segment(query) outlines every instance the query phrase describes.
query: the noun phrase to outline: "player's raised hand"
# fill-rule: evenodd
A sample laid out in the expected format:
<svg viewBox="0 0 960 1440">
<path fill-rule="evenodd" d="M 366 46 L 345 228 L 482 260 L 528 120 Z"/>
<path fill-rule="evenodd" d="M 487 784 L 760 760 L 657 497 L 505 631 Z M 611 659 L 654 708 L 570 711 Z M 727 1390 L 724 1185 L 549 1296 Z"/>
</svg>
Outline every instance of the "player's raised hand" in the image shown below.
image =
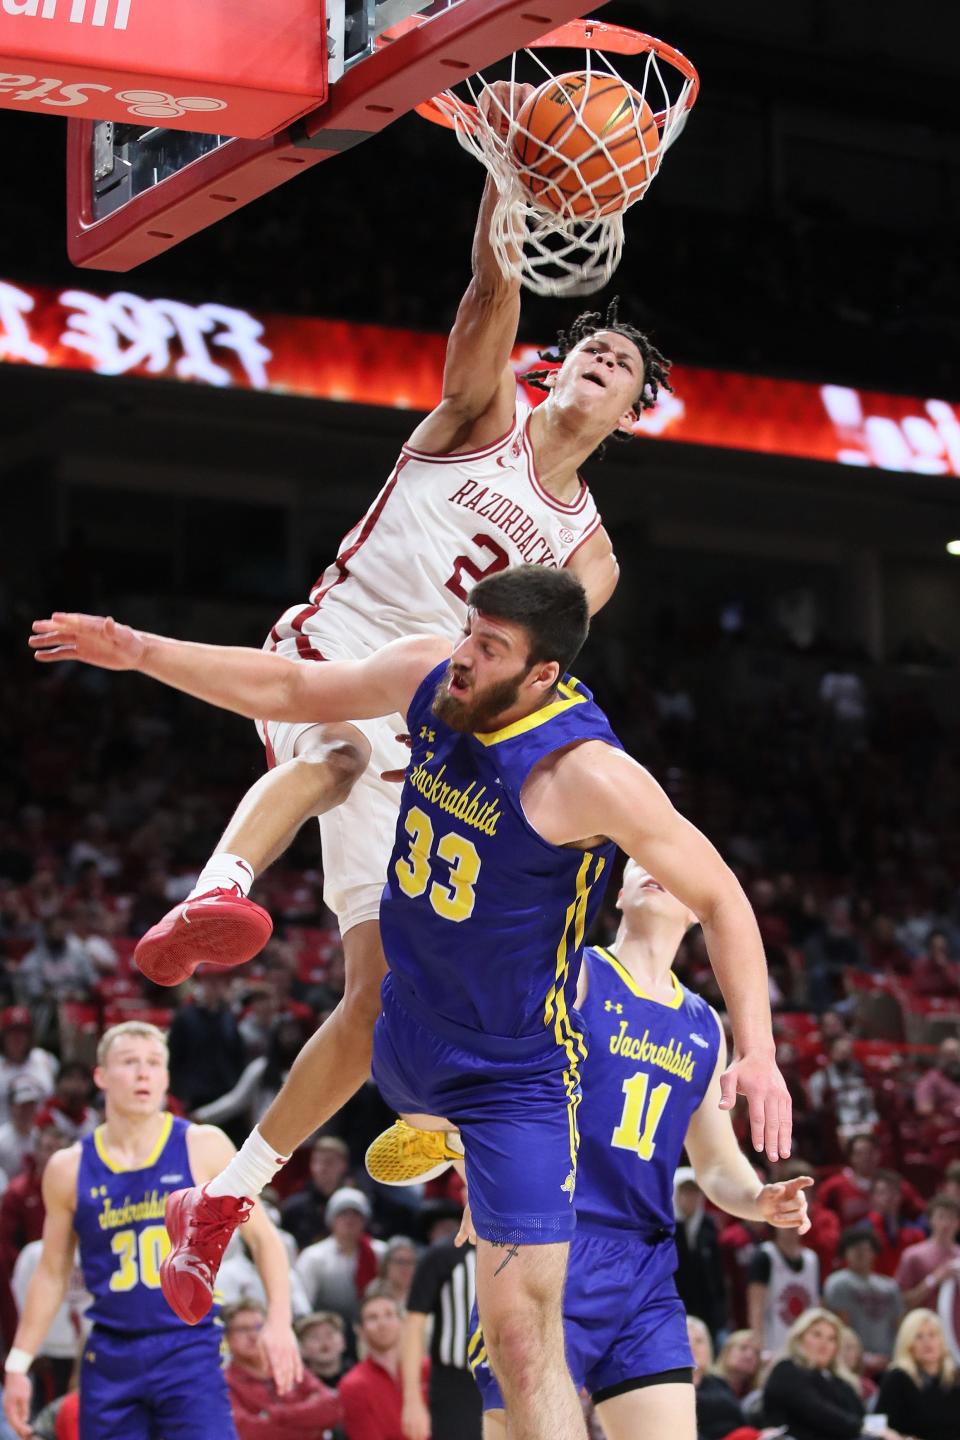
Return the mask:
<svg viewBox="0 0 960 1440">
<path fill-rule="evenodd" d="M 764 1186 L 757 1197 L 757 1205 L 763 1220 L 774 1227 L 797 1229 L 802 1236 L 811 1228 L 805 1191 L 814 1184 L 813 1177 L 800 1176 L 788 1181 Z"/>
<path fill-rule="evenodd" d="M 501 136 L 505 136 L 509 128 L 509 120 L 517 115 L 523 104 L 534 92 L 536 87 L 531 84 L 506 81 L 496 81 L 485 88 L 479 99 L 479 108 L 482 113 L 498 131 Z"/>
<path fill-rule="evenodd" d="M 4 1374 L 3 1387 L 3 1410 L 7 1421 L 20 1440 L 29 1440 L 34 1434 L 29 1422 L 32 1388 L 30 1375 L 10 1372 Z"/>
<path fill-rule="evenodd" d="M 113 670 L 135 669 L 145 654 L 145 641 L 139 632 L 108 617 L 55 611 L 50 618 L 33 622 L 29 645 L 39 662 L 78 661 Z"/>
<path fill-rule="evenodd" d="M 792 1101 L 772 1051 L 765 1050 L 736 1057 L 721 1077 L 721 1109 L 733 1110 L 738 1094 L 745 1096 L 748 1103 L 752 1144 L 757 1152 L 765 1151 L 770 1162 L 789 1157 L 792 1137 Z"/>
<path fill-rule="evenodd" d="M 273 1378 L 279 1394 L 287 1393 L 303 1379 L 303 1364 L 296 1338 L 289 1322 L 284 1319 L 267 1316 L 260 1332 L 259 1339 L 260 1350 Z"/>
</svg>

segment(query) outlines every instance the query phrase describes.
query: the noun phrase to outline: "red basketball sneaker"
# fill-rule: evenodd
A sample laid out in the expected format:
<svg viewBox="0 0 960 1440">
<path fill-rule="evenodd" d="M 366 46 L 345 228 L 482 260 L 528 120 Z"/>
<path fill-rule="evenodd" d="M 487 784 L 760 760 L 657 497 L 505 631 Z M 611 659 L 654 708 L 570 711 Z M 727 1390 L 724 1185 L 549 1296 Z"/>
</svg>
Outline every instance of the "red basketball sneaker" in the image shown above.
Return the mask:
<svg viewBox="0 0 960 1440">
<path fill-rule="evenodd" d="M 212 1303 L 217 1272 L 227 1244 L 239 1225 L 246 1222 L 252 1210 L 252 1200 L 227 1196 L 209 1196 L 201 1186 L 176 1191 L 169 1195 L 165 1208 L 165 1225 L 171 1241 L 171 1249 L 160 1265 L 161 1291 L 175 1314 L 188 1325 L 195 1325 L 207 1315 Z"/>
<path fill-rule="evenodd" d="M 229 968 L 245 963 L 259 953 L 272 935 L 272 921 L 266 910 L 234 890 L 219 888 L 179 904 L 143 935 L 134 950 L 134 961 L 142 973 L 156 985 L 175 986 L 187 979 L 200 964 Z"/>
</svg>

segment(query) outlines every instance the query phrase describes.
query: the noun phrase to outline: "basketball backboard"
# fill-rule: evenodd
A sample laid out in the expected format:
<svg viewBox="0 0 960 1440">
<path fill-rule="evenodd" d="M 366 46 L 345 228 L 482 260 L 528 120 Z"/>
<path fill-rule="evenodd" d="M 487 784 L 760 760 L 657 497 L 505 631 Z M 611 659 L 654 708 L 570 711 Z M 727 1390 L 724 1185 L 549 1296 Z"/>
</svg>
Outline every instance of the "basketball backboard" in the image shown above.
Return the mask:
<svg viewBox="0 0 960 1440">
<path fill-rule="evenodd" d="M 263 139 L 238 138 L 216 132 L 216 114 L 193 111 L 195 126 L 186 131 L 183 98 L 168 92 L 154 96 L 141 120 L 131 115 L 129 122 L 68 121 L 67 236 L 69 257 L 76 266 L 126 271 L 179 243 L 312 166 L 358 144 L 458 80 L 493 63 L 585 11 L 600 9 L 606 0 L 366 0 L 323 0 L 328 94 L 322 105 Z"/>
</svg>

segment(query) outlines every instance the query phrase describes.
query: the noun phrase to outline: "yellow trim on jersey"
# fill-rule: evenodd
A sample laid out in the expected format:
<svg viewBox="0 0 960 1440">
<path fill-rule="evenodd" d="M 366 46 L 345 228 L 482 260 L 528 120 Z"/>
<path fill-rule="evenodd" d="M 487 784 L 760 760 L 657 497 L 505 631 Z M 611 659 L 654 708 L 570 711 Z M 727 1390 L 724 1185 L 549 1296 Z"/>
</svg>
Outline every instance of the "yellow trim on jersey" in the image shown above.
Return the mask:
<svg viewBox="0 0 960 1440">
<path fill-rule="evenodd" d="M 673 988 L 673 994 L 670 1000 L 663 1000 L 650 995 L 641 988 L 623 965 L 612 952 L 604 947 L 597 947 L 600 954 L 607 960 L 623 982 L 634 996 L 669 1009 L 676 1010 L 682 1005 L 684 997 L 682 987 L 675 973 L 671 970 L 670 977 Z"/>
<path fill-rule="evenodd" d="M 163 1121 L 158 1139 L 150 1153 L 141 1166 L 135 1167 L 125 1167 L 113 1160 L 107 1151 L 103 1137 L 104 1125 L 98 1126 L 94 1133 L 94 1142 L 97 1153 L 104 1165 L 112 1172 L 118 1174 L 131 1173 L 131 1169 L 140 1170 L 149 1168 L 156 1164 L 171 1134 L 174 1116 L 169 1112 L 164 1112 Z"/>
<path fill-rule="evenodd" d="M 487 747 L 494 745 L 534 729 L 575 705 L 586 702 L 587 696 L 579 691 L 579 682 L 572 678 L 569 683 L 561 680 L 557 687 L 561 698 L 494 732 L 474 733 L 474 738 Z"/>
<path fill-rule="evenodd" d="M 567 910 L 563 932 L 557 950 L 557 964 L 554 982 L 546 998 L 543 1023 L 548 1026 L 553 1022 L 555 1041 L 564 1048 L 568 1062 L 563 1077 L 567 1099 L 572 1179 L 576 1172 L 579 1138 L 577 1115 L 581 1097 L 577 1092 L 580 1080 L 579 1061 L 588 1055 L 582 1034 L 573 1029 L 567 1009 L 565 992 L 571 957 L 579 952 L 583 943 L 588 898 L 593 885 L 599 877 L 606 863 L 604 857 L 596 857 L 589 850 L 584 856 L 577 876 L 575 896 Z M 596 858 L 596 865 L 593 876 L 589 878 L 590 868 Z"/>
</svg>

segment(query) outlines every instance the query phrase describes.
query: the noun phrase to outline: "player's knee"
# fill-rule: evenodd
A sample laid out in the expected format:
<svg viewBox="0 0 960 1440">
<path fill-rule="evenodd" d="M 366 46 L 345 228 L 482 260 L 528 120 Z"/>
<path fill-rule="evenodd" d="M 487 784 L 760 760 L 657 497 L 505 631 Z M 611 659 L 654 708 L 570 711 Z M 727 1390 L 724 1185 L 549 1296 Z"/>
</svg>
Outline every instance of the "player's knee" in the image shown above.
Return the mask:
<svg viewBox="0 0 960 1440">
<path fill-rule="evenodd" d="M 541 1317 L 536 1307 L 522 1306 L 488 1324 L 484 1321 L 484 1340 L 493 1369 L 505 1391 L 514 1397 L 533 1389 L 542 1379 L 545 1358 L 544 1331 L 541 1325 Z"/>
<path fill-rule="evenodd" d="M 381 988 L 382 977 L 362 972 L 357 975 L 349 977 L 342 1003 L 349 1025 L 359 1033 L 367 1033 L 371 1035 L 382 1008 Z"/>
<path fill-rule="evenodd" d="M 356 740 L 344 738 L 317 743 L 296 756 L 290 763 L 304 791 L 328 803 L 343 803 L 369 763 L 371 752 L 368 743 L 359 736 Z"/>
</svg>

